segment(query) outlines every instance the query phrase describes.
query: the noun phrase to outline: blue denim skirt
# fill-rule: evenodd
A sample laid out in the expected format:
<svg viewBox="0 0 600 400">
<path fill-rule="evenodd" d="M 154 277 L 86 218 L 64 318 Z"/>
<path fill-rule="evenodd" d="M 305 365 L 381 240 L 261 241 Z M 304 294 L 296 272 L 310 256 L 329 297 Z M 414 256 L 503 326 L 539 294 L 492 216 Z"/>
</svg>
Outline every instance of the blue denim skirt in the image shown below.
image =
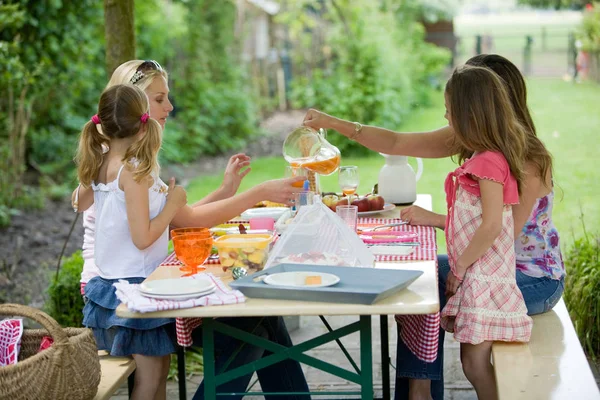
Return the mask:
<svg viewBox="0 0 600 400">
<path fill-rule="evenodd" d="M 112 280 L 95 277 L 88 282 L 85 287 L 85 293 L 86 303 L 83 310 L 84 317 L 83 324 L 93 330 L 98 349 L 107 351 L 114 356 L 129 356 L 133 354 L 138 354 L 148 356 L 163 356 L 175 352 L 175 326 L 173 319 L 163 318 L 149 319 L 121 318 L 116 315 L 116 309 L 121 303 L 115 294 L 116 290 L 112 284 L 119 280 Z M 146 278 L 125 278 L 130 283 L 139 284 Z"/>
</svg>

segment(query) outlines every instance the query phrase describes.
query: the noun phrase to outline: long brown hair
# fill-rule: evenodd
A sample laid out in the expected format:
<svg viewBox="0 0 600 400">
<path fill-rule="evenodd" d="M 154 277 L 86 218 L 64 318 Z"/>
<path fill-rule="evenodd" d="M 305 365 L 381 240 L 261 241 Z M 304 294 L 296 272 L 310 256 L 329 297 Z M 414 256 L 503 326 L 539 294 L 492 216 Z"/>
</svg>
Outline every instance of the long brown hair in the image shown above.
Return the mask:
<svg viewBox="0 0 600 400">
<path fill-rule="evenodd" d="M 98 115 L 103 133 L 99 132 L 94 122 L 88 121 L 81 132 L 76 159 L 79 180 L 84 186 L 88 186 L 96 179 L 103 161 L 103 144 L 110 147 L 110 140 L 128 138 L 137 135 L 143 127 L 142 115 L 149 113 L 149 104 L 145 93 L 139 88 L 129 85 L 115 85 L 105 90 L 101 95 L 98 107 Z M 127 150 L 122 161 L 132 168 L 134 179 L 138 182 L 149 176 L 154 172 L 158 173 L 159 167 L 157 160 L 162 138 L 161 127 L 156 120 L 148 118 L 145 125 L 146 130 L 139 140 L 135 141 Z M 137 161 L 135 165 L 131 164 L 133 160 Z"/>
<path fill-rule="evenodd" d="M 527 105 L 527 91 L 525 81 L 518 68 L 511 62 L 507 59 L 499 55 L 493 54 L 480 54 L 470 59 L 465 63 L 468 65 L 486 67 L 493 71 L 502 78 L 506 86 L 516 116 L 520 122 L 524 125 L 527 130 L 527 152 L 525 156 L 526 160 L 536 165 L 538 174 L 546 186 L 546 178 L 552 169 L 552 157 L 541 140 L 537 137 L 537 132 Z"/>
<path fill-rule="evenodd" d="M 511 173 L 516 178 L 520 194 L 524 178 L 524 162 L 527 151 L 527 130 L 516 116 L 505 85 L 495 73 L 486 68 L 465 65 L 467 66 L 456 68 L 446 86 L 446 95 L 450 110 L 450 120 L 455 133 L 455 139 L 454 143 L 461 163 L 475 152 L 492 151 L 501 152 L 507 160 Z"/>
</svg>

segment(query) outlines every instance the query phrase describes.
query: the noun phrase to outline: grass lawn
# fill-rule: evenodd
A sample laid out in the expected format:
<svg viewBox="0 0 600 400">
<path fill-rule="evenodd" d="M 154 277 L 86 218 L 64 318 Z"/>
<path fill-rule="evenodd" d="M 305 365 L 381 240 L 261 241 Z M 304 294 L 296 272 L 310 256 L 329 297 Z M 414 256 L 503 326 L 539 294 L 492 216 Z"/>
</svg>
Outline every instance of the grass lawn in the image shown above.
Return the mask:
<svg viewBox="0 0 600 400">
<path fill-rule="evenodd" d="M 600 220 L 600 169 L 593 166 L 598 162 L 600 118 L 598 107 L 600 103 L 600 86 L 589 84 L 574 84 L 555 79 L 532 79 L 528 81 L 530 107 L 540 136 L 554 155 L 555 165 L 556 203 L 554 215 L 556 224 L 566 245 L 582 233 L 581 212 L 584 214 L 588 231 L 597 231 L 597 225 Z M 433 195 L 434 212 L 445 212 L 445 203 L 443 184 L 446 174 L 456 166 L 450 159 L 437 160 L 424 160 L 424 174 L 417 186 L 418 193 L 429 193 Z M 443 100 L 441 91 L 429 107 L 417 110 L 399 129 L 406 131 L 422 131 L 436 128 L 445 124 Z M 285 164 L 283 157 L 253 159 L 251 173 L 244 180 L 240 189 L 245 190 L 265 180 L 283 177 Z M 385 160 L 375 152 L 370 158 L 342 158 L 342 165 L 359 165 L 361 181 L 359 193 L 369 193 Z M 201 176 L 188 185 L 188 200 L 192 202 L 206 195 L 220 184 L 221 174 L 214 176 Z M 339 191 L 336 174 L 320 179 L 323 191 Z M 440 251 L 444 251 L 443 236 L 438 235 Z"/>
</svg>

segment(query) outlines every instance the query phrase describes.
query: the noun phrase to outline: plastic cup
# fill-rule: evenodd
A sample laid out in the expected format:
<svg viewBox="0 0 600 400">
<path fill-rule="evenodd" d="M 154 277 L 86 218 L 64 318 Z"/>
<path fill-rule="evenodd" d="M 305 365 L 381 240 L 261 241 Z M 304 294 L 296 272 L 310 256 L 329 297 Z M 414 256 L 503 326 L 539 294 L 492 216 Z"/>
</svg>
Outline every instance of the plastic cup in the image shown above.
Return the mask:
<svg viewBox="0 0 600 400">
<path fill-rule="evenodd" d="M 249 219 L 249 221 L 250 229 L 255 230 L 274 230 L 275 219 L 270 217 L 256 217 L 258 218 L 253 218 Z"/>
<path fill-rule="evenodd" d="M 299 192 L 294 194 L 294 204 L 292 208 L 292 212 L 294 215 L 299 211 L 301 207 L 314 204 L 314 193 L 309 191 L 305 191 L 303 192 Z"/>
<path fill-rule="evenodd" d="M 358 210 L 358 206 L 350 205 L 340 205 L 336 207 L 336 213 L 348 226 L 351 230 L 355 232 L 357 227 Z"/>
</svg>

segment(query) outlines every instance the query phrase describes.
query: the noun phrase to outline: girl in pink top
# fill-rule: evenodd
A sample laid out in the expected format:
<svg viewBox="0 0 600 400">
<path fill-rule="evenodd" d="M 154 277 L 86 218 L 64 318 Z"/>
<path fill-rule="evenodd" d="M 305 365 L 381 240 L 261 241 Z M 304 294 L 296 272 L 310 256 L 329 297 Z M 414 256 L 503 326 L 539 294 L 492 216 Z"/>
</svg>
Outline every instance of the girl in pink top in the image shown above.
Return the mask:
<svg viewBox="0 0 600 400">
<path fill-rule="evenodd" d="M 442 311 L 442 328 L 454 333 L 455 339 L 461 343 L 461 359 L 465 374 L 476 390 L 479 399 L 497 399 L 496 387 L 491 360 L 491 346 L 494 341 L 529 341 L 533 321 L 528 316 L 523 296 L 516 283 L 514 228 L 512 205 L 519 202 L 519 195 L 524 176 L 524 162 L 526 151 L 526 131 L 516 118 L 505 87 L 498 76 L 486 68 L 466 66 L 456 69 L 447 84 L 445 96 L 446 118 L 455 132 L 454 141 L 462 165 L 448 176 L 445 183 L 448 211 L 445 230 L 451 273 L 447 283 L 447 292 L 454 293 Z"/>
</svg>

